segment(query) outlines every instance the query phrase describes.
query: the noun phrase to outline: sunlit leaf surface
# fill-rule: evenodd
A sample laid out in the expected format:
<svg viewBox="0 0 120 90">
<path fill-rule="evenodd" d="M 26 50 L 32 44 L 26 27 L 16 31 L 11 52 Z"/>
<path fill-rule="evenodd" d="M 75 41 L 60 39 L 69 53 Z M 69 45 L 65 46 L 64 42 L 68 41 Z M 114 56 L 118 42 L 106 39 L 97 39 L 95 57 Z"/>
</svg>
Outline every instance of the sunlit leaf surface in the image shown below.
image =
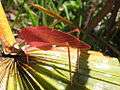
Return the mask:
<svg viewBox="0 0 120 90">
<path fill-rule="evenodd" d="M 13 46 L 14 42 L 15 44 L 15 39 L 12 32 L 7 20 L 5 13 L 2 6 L 1 1 L 0 3 L 0 35 L 2 32 L 3 35 L 2 36 L 4 36 L 5 41 L 7 42 L 9 46 Z M 1 34 L 0 36 L 0 38 L 1 38 Z"/>
</svg>

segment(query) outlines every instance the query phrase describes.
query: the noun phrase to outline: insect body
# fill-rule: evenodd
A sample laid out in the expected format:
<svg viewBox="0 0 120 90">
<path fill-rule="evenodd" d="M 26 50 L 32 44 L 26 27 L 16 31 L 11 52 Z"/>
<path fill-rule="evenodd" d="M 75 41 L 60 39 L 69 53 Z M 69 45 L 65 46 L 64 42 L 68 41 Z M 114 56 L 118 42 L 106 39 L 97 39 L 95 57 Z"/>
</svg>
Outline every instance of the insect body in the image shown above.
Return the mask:
<svg viewBox="0 0 120 90">
<path fill-rule="evenodd" d="M 49 46 L 49 50 L 52 45 L 63 46 L 70 46 L 70 47 L 83 49 L 85 50 L 86 48 L 86 50 L 90 48 L 90 46 L 82 41 L 81 41 L 77 38 L 69 34 L 53 29 L 49 28 L 45 26 L 39 26 L 35 27 L 31 27 L 22 29 L 20 33 L 18 34 L 20 35 L 22 39 L 24 39 L 26 43 L 34 47 L 40 48 L 42 49 L 44 47 Z"/>
</svg>

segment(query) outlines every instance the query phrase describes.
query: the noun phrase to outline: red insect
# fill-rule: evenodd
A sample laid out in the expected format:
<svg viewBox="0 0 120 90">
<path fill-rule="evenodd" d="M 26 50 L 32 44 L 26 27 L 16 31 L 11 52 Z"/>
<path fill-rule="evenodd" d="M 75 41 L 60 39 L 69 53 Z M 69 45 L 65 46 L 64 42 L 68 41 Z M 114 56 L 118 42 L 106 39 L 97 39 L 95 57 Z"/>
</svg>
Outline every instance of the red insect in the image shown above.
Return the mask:
<svg viewBox="0 0 120 90">
<path fill-rule="evenodd" d="M 70 53 L 70 49 L 69 47 L 77 48 L 81 50 L 86 50 L 90 49 L 90 46 L 82 41 L 81 41 L 77 38 L 76 37 L 64 32 L 59 31 L 55 29 L 49 28 L 46 26 L 37 26 L 35 27 L 30 27 L 22 29 L 19 34 L 24 41 L 29 45 L 33 47 L 39 48 L 45 50 L 50 50 L 54 44 L 55 45 L 61 47 L 67 47 L 68 49 L 69 66 L 70 74 L 70 81 L 71 79 L 71 68 Z"/>
</svg>

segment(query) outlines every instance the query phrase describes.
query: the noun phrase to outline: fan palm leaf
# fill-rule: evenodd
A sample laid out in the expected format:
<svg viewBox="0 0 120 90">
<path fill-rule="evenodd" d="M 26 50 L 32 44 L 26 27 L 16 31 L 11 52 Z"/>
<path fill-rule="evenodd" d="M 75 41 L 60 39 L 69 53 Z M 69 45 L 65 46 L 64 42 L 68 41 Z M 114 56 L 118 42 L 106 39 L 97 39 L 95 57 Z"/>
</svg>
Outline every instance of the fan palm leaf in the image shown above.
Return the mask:
<svg viewBox="0 0 120 90">
<path fill-rule="evenodd" d="M 0 88 L 2 88 L 2 90 L 41 90 L 60 90 L 65 89 L 65 88 L 69 82 L 69 71 L 67 61 L 64 60 L 64 58 L 59 56 L 58 60 L 56 57 L 52 58 L 53 57 L 53 51 L 50 51 L 48 54 L 42 53 L 46 51 L 41 51 L 37 50 L 39 51 L 31 51 L 29 54 L 29 64 L 25 62 L 26 57 L 22 56 L 20 56 L 21 58 L 16 57 L 14 58 L 1 58 L 0 63 L 1 72 L 0 75 Z M 47 56 L 49 57 L 44 57 Z M 65 61 L 60 61 L 63 60 Z M 47 50 L 46 52 L 48 52 Z M 52 57 L 50 57 L 51 55 Z M 6 60 L 3 60 L 4 59 Z M 4 86 L 4 89 L 3 88 Z"/>
</svg>

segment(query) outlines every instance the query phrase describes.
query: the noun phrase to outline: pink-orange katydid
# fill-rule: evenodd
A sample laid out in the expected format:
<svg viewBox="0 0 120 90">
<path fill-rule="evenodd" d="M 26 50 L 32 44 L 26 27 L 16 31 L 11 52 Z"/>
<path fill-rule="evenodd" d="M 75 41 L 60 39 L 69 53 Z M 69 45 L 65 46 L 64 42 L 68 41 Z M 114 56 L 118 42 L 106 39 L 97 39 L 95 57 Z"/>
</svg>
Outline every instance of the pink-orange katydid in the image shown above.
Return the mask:
<svg viewBox="0 0 120 90">
<path fill-rule="evenodd" d="M 70 54 L 70 50 L 69 46 L 70 47 L 76 48 L 82 50 L 86 50 L 90 49 L 90 45 L 87 44 L 82 41 L 81 41 L 77 38 L 76 37 L 71 35 L 68 33 L 62 32 L 55 29 L 49 28 L 46 26 L 37 26 L 35 27 L 30 27 L 22 29 L 19 34 L 22 39 L 29 45 L 33 47 L 39 48 L 45 50 L 49 50 L 53 47 L 51 46 L 54 45 L 62 47 L 67 47 L 68 51 L 69 66 L 70 74 L 70 82 L 71 80 L 71 65 Z"/>
</svg>

